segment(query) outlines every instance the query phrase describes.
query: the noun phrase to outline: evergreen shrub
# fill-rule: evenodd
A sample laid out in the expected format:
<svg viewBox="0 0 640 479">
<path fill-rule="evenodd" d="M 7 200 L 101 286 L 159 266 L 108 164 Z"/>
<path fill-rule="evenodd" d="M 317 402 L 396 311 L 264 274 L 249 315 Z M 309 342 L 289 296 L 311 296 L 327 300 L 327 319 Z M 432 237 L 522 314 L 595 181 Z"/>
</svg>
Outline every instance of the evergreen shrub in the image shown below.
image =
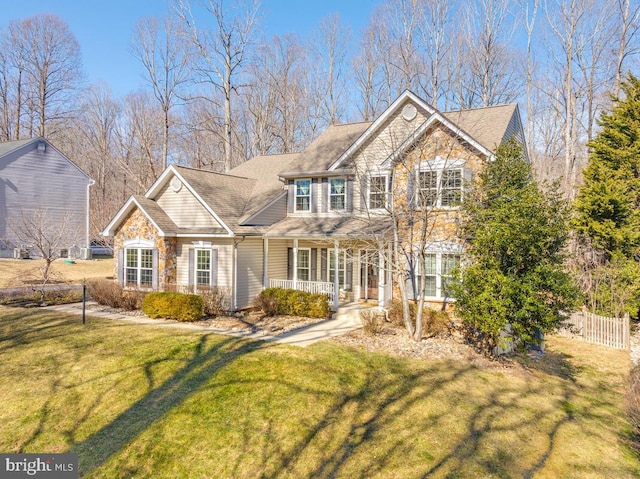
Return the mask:
<svg viewBox="0 0 640 479">
<path fill-rule="evenodd" d="M 197 321 L 205 315 L 205 305 L 202 297 L 196 294 L 187 294 L 172 292 L 153 292 L 146 295 L 142 304 L 142 311 L 151 318 L 160 318 L 173 319 L 183 322 Z"/>
<path fill-rule="evenodd" d="M 269 288 L 262 291 L 255 299 L 254 305 L 259 309 L 267 316 L 283 315 L 294 316 L 300 316 L 318 318 L 328 318 L 331 313 L 327 295 L 282 288 Z"/>
</svg>

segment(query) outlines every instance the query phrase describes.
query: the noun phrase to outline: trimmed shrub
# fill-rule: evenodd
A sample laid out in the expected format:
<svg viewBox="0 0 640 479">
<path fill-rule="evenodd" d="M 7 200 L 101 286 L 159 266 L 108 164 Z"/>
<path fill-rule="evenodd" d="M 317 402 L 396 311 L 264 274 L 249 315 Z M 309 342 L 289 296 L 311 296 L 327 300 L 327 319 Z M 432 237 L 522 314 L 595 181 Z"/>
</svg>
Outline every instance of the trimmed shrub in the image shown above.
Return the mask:
<svg viewBox="0 0 640 479">
<path fill-rule="evenodd" d="M 317 318 L 326 318 L 330 316 L 331 312 L 328 302 L 328 296 L 323 294 L 314 294 L 296 290 L 277 288 L 269 288 L 264 290 L 258 295 L 254 301 L 254 305 L 267 316 L 281 315 L 310 317 Z"/>
<path fill-rule="evenodd" d="M 451 333 L 452 325 L 449 315 L 446 311 L 432 309 L 426 306 L 423 312 L 422 332 L 425 337 L 432 337 L 449 334 Z M 402 302 L 398 299 L 394 299 L 391 303 L 388 314 L 389 321 L 396 326 L 404 326 L 402 306 Z M 410 313 L 410 317 L 413 324 L 415 324 L 417 305 L 414 301 L 409 301 Z"/>
<path fill-rule="evenodd" d="M 203 317 L 205 313 L 205 305 L 201 296 L 194 294 L 187 294 L 172 292 L 153 292 L 146 295 L 142 304 L 142 311 L 151 318 L 160 318 L 173 319 L 184 322 L 195 321 Z"/>
<path fill-rule="evenodd" d="M 123 309 L 129 311 L 137 310 L 142 307 L 142 303 L 147 292 L 136 290 L 123 289 L 116 282 L 107 280 L 93 280 L 87 282 L 87 292 L 90 297 L 99 304 L 105 306 L 117 309 Z"/>
<path fill-rule="evenodd" d="M 384 317 L 379 311 L 369 310 L 363 310 L 365 311 L 360 311 L 359 315 L 363 325 L 363 329 L 366 334 L 372 336 L 376 335 L 382 332 L 383 328 Z"/>
</svg>

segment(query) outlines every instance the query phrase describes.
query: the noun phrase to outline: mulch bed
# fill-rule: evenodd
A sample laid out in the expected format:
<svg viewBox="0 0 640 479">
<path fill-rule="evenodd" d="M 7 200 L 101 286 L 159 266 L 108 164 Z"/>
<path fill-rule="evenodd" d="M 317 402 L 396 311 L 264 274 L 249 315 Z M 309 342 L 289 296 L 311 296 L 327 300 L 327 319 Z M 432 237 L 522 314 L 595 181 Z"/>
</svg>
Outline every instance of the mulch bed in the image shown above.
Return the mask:
<svg viewBox="0 0 640 479">
<path fill-rule="evenodd" d="M 382 332 L 375 335 L 368 335 L 360 328 L 342 336 L 332 338 L 331 341 L 366 351 L 383 353 L 398 357 L 428 360 L 446 360 L 465 361 L 481 368 L 500 369 L 509 369 L 518 366 L 517 362 L 509 358 L 492 359 L 477 351 L 470 345 L 466 343 L 461 334 L 455 331 L 448 335 L 439 337 L 425 338 L 418 342 L 411 339 L 404 327 L 386 323 Z"/>
</svg>

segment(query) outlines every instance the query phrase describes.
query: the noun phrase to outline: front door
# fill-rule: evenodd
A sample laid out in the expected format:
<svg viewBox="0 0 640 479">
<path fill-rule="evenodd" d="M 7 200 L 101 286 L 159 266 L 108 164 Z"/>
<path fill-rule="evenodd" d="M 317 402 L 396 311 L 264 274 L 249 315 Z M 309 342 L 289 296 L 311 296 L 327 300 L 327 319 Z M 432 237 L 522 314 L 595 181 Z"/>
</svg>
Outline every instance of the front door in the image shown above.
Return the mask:
<svg viewBox="0 0 640 479">
<path fill-rule="evenodd" d="M 366 251 L 361 251 L 361 299 L 369 299 L 378 300 L 379 262 L 378 255 L 376 252 Z"/>
</svg>

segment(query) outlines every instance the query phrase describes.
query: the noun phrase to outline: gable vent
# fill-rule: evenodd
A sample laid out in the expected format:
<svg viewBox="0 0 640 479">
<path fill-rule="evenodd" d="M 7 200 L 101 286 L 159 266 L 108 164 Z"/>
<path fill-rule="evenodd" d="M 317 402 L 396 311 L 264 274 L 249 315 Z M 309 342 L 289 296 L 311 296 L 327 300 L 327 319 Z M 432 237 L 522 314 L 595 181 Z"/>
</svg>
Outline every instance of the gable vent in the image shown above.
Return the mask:
<svg viewBox="0 0 640 479">
<path fill-rule="evenodd" d="M 39 142 L 37 147 L 39 152 L 44 153 L 46 150 L 46 146 L 45 142 L 41 141 Z"/>
</svg>

